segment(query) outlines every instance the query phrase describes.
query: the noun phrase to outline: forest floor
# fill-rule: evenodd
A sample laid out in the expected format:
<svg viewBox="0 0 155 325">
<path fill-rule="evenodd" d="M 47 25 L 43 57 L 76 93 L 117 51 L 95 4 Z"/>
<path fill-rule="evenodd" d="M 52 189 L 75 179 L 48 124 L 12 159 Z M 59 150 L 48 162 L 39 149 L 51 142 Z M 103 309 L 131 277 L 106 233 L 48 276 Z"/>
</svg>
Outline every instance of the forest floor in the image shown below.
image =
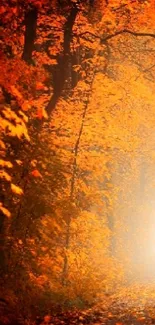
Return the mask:
<svg viewBox="0 0 155 325">
<path fill-rule="evenodd" d="M 39 317 L 33 321 L 24 319 L 20 322 L 17 320 L 11 321 L 10 316 L 7 323 L 8 314 L 3 319 L 3 315 L 0 315 L 0 325 L 87 325 L 146 325 L 151 325 L 155 324 L 155 284 L 133 285 L 129 287 L 121 288 L 116 292 L 111 294 L 100 294 L 95 304 L 91 307 L 83 309 L 83 310 L 76 308 L 69 310 L 58 310 L 57 312 L 50 308 L 50 312 L 43 317 Z"/>
<path fill-rule="evenodd" d="M 83 311 L 75 310 L 58 313 L 55 315 L 46 315 L 43 322 L 39 324 L 46 325 L 44 324 L 55 325 L 82 325 L 86 324 L 93 325 L 130 325 L 155 324 L 155 285 L 143 286 L 136 286 L 136 285 L 131 288 L 125 288 L 118 293 L 107 297 L 103 296 L 103 300 L 97 303 L 94 307 L 87 309 Z"/>
</svg>

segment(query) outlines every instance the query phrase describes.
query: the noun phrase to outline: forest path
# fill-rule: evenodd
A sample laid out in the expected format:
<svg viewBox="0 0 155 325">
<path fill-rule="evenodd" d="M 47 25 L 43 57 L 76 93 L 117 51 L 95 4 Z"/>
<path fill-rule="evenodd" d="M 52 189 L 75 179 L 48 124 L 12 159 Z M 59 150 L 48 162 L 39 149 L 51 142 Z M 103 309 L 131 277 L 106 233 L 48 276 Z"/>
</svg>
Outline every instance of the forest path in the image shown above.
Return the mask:
<svg viewBox="0 0 155 325">
<path fill-rule="evenodd" d="M 79 325 L 138 325 L 151 325 L 155 324 L 155 283 L 150 285 L 142 285 L 144 286 L 134 285 L 134 286 L 122 289 L 116 294 L 105 296 L 93 307 L 82 311 L 77 309 L 73 311 L 69 311 L 58 313 L 55 315 L 45 316 L 44 321 L 41 325 Z"/>
<path fill-rule="evenodd" d="M 47 324 L 52 325 L 77 325 L 75 324 L 82 325 L 86 324 L 91 325 L 140 325 L 144 324 L 148 325 L 155 324 L 155 306 L 152 311 L 151 309 L 151 313 L 149 316 L 149 311 L 147 310 L 143 310 L 139 309 L 132 311 L 129 306 L 129 308 L 120 308 L 116 307 L 118 308 L 112 308 L 108 310 L 101 309 L 96 311 L 92 310 L 87 311 L 83 312 L 78 312 L 78 311 L 70 313 L 67 312 L 61 315 L 58 315 L 54 317 L 51 316 L 50 321 L 41 323 L 43 325 Z"/>
</svg>

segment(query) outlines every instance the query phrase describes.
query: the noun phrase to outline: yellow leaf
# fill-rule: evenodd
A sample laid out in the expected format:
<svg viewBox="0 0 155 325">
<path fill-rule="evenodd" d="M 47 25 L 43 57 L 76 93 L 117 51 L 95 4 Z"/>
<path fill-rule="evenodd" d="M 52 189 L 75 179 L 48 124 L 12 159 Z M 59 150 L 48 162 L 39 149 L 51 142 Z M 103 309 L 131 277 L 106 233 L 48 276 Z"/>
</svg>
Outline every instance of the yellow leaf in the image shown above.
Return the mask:
<svg viewBox="0 0 155 325">
<path fill-rule="evenodd" d="M 18 165 L 22 165 L 22 161 L 20 160 L 15 160 Z"/>
<path fill-rule="evenodd" d="M 11 188 L 12 192 L 16 193 L 14 194 L 22 195 L 23 194 L 23 190 L 19 187 L 12 183 L 11 184 Z"/>
<path fill-rule="evenodd" d="M 1 139 L 0 142 L 0 146 L 2 149 L 6 149 L 6 147 L 3 141 Z"/>
<path fill-rule="evenodd" d="M 16 87 L 12 85 L 10 88 L 11 88 L 11 91 L 13 95 L 19 99 L 22 99 L 23 98 L 21 94 Z"/>
<path fill-rule="evenodd" d="M 9 218 L 11 217 L 11 214 L 9 210 L 3 206 L 2 207 L 2 203 L 0 203 L 0 209 L 5 216 Z"/>
<path fill-rule="evenodd" d="M 0 166 L 11 168 L 13 167 L 12 163 L 8 161 L 3 161 L 5 160 L 0 159 Z"/>
<path fill-rule="evenodd" d="M 7 180 L 5 181 L 11 181 L 11 177 L 8 173 L 3 170 L 1 171 L 0 172 L 0 178 L 3 178 Z"/>
<path fill-rule="evenodd" d="M 21 111 L 17 112 L 23 117 L 24 122 L 28 123 L 26 122 L 28 122 L 28 117 Z M 23 107 L 22 106 L 22 108 L 23 108 Z"/>
<path fill-rule="evenodd" d="M 32 160 L 31 163 L 32 166 L 35 167 L 36 167 L 37 161 L 38 160 Z"/>
</svg>

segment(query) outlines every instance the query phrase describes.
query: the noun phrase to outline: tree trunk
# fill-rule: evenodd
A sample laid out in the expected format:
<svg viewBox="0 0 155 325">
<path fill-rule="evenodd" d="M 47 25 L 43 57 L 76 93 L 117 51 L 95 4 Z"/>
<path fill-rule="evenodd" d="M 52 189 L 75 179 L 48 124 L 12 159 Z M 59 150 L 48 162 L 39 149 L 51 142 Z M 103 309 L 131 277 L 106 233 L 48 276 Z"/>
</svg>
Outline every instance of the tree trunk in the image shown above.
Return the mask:
<svg viewBox="0 0 155 325">
<path fill-rule="evenodd" d="M 76 5 L 75 5 L 71 8 L 70 13 L 64 26 L 64 36 L 63 49 L 63 53 L 58 55 L 57 62 L 53 76 L 53 94 L 46 108 L 46 113 L 50 116 L 62 93 L 64 89 L 65 83 L 68 78 L 69 66 L 70 66 L 71 58 L 71 50 L 72 32 L 75 21 L 79 10 Z"/>
<path fill-rule="evenodd" d="M 32 6 L 31 7 L 25 14 L 25 28 L 24 43 L 24 47 L 22 57 L 23 60 L 29 64 L 31 64 L 33 63 L 32 58 L 32 56 L 34 48 L 34 44 L 36 36 L 37 21 L 38 11 L 36 7 Z"/>
</svg>

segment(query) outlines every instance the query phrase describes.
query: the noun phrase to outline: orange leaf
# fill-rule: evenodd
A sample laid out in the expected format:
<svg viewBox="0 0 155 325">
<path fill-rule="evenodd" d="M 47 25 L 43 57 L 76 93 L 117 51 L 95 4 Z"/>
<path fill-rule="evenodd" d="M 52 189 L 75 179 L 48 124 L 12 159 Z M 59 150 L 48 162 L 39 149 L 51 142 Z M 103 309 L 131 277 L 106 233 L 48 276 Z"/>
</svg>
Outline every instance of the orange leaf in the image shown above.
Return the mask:
<svg viewBox="0 0 155 325">
<path fill-rule="evenodd" d="M 50 323 L 51 317 L 52 316 L 47 315 L 45 316 L 44 317 L 44 322 L 48 323 L 49 321 Z"/>
<path fill-rule="evenodd" d="M 29 101 L 24 101 L 21 106 L 22 110 L 26 111 L 30 109 L 31 106 L 30 105 L 28 102 Z"/>
<path fill-rule="evenodd" d="M 40 82 L 37 82 L 36 85 L 36 90 L 44 90 L 45 86 Z"/>
<path fill-rule="evenodd" d="M 48 117 L 48 116 L 44 108 L 40 107 L 39 109 L 38 107 L 37 116 L 39 119 L 45 118 L 46 120 Z"/>
<path fill-rule="evenodd" d="M 138 318 L 138 321 L 141 322 L 145 322 L 146 319 L 145 316 L 142 316 Z"/>
<path fill-rule="evenodd" d="M 23 98 L 21 94 L 17 88 L 13 85 L 9 88 L 11 88 L 12 95 L 13 94 L 16 98 L 22 100 L 20 99 L 24 99 Z"/>
<path fill-rule="evenodd" d="M 35 177 L 41 177 L 42 179 L 42 176 L 40 172 L 36 169 L 32 171 L 31 174 Z"/>
</svg>

